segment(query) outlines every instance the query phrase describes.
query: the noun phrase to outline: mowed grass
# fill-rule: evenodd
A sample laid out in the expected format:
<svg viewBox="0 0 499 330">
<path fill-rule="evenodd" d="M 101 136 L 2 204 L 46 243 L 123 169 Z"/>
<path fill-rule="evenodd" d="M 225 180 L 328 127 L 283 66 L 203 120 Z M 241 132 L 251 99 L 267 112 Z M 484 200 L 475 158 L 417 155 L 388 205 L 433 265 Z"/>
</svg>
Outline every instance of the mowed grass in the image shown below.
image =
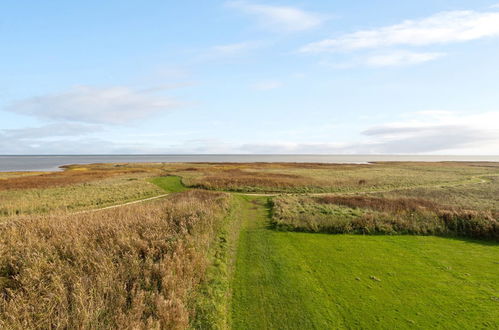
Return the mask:
<svg viewBox="0 0 499 330">
<path fill-rule="evenodd" d="M 148 180 L 152 183 L 164 190 L 164 191 L 172 193 L 177 192 L 181 192 L 187 190 L 187 188 L 183 185 L 180 177 L 176 176 L 167 176 L 163 177 L 156 177 Z"/>
<path fill-rule="evenodd" d="M 232 325 L 234 329 L 319 329 L 342 328 L 463 328 L 493 328 L 498 326 L 499 314 L 499 245 L 495 243 L 434 237 L 334 235 L 284 232 L 276 232 L 268 228 L 268 210 L 265 199 L 244 197 L 247 201 L 245 213 L 247 227 L 241 232 L 233 288 Z"/>
</svg>

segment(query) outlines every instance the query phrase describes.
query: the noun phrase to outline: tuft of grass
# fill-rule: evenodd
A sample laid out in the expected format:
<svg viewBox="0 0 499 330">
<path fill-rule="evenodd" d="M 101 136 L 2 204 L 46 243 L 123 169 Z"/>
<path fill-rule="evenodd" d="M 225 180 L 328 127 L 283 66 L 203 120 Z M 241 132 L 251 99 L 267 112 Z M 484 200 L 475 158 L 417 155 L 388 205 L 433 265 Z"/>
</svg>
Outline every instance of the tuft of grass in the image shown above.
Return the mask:
<svg viewBox="0 0 499 330">
<path fill-rule="evenodd" d="M 176 176 L 165 176 L 163 177 L 157 177 L 149 179 L 149 181 L 162 189 L 167 192 L 173 193 L 178 192 L 182 192 L 188 189 L 183 185 L 181 178 L 182 177 Z"/>
</svg>

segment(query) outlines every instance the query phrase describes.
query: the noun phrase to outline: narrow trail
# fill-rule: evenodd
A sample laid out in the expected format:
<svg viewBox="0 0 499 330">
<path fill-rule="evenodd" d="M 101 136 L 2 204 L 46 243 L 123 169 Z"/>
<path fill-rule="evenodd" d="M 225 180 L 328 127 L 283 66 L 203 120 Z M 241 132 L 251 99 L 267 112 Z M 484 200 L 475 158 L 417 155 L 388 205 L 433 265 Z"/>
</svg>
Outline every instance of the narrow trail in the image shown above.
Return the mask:
<svg viewBox="0 0 499 330">
<path fill-rule="evenodd" d="M 114 205 L 101 208 L 91 209 L 79 211 L 72 213 L 73 214 L 78 214 L 94 212 L 117 208 L 125 206 L 144 202 L 162 198 L 167 196 L 171 194 L 168 193 L 148 198 L 133 201 L 121 204 Z"/>
<path fill-rule="evenodd" d="M 463 185 L 482 184 L 490 182 L 484 178 L 487 177 L 495 177 L 499 175 L 487 175 L 489 176 L 474 177 L 470 178 L 468 182 L 464 182 L 462 181 L 454 183 L 446 184 L 425 185 L 408 187 L 402 187 L 374 190 L 365 190 L 350 192 L 335 192 L 313 193 L 285 193 L 281 192 L 271 193 L 249 193 L 229 191 L 224 191 L 224 192 L 242 196 L 255 197 L 292 196 L 300 195 L 305 196 L 316 196 L 339 195 L 347 195 L 366 194 L 384 192 L 389 192 L 414 189 L 419 188 L 452 187 Z M 171 194 L 171 193 L 164 194 L 144 199 L 137 200 L 120 204 L 113 205 L 101 208 L 91 209 L 74 212 L 71 214 L 77 214 L 94 212 L 116 208 L 163 198 Z M 184 188 L 188 189 L 190 188 L 186 187 Z M 477 180 L 479 181 L 472 181 Z"/>
</svg>

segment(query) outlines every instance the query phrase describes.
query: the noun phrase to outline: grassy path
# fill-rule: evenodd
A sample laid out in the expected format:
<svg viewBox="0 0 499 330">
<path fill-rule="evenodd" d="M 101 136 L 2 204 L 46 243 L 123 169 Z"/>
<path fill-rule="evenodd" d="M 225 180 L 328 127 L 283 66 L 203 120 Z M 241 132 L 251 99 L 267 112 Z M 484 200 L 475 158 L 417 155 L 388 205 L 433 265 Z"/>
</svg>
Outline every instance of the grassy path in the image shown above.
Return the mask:
<svg viewBox="0 0 499 330">
<path fill-rule="evenodd" d="M 180 177 L 176 176 L 167 176 L 163 177 L 157 177 L 149 179 L 149 181 L 165 191 L 167 193 L 147 198 L 141 199 L 119 204 L 98 208 L 85 210 L 74 212 L 74 214 L 93 212 L 99 211 L 116 208 L 133 204 L 141 203 L 166 197 L 172 193 L 188 190 L 182 183 Z"/>
<path fill-rule="evenodd" d="M 269 211 L 266 197 L 241 196 L 244 206 L 243 215 L 245 224 L 240 236 L 233 284 L 232 325 L 233 329 L 320 329 L 343 328 L 491 328 L 498 327 L 499 313 L 499 244 L 434 237 L 337 235 L 277 232 L 267 228 Z"/>
</svg>

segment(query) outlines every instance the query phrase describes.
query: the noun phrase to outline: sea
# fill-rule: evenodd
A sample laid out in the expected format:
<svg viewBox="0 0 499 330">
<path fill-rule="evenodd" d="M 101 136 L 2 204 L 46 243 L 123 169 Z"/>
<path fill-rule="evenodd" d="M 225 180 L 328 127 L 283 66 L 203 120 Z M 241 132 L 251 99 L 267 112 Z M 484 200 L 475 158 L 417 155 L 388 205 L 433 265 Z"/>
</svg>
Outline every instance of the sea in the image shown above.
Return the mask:
<svg viewBox="0 0 499 330">
<path fill-rule="evenodd" d="M 60 166 L 75 164 L 110 163 L 131 163 L 136 162 L 143 163 L 152 162 L 156 163 L 161 162 L 167 163 L 184 162 L 280 162 L 313 163 L 340 163 L 363 164 L 372 162 L 389 161 L 418 161 L 427 162 L 456 161 L 499 162 L 499 155 L 493 156 L 448 156 L 426 155 L 298 155 L 268 154 L 262 155 L 250 154 L 222 154 L 218 155 L 212 154 L 184 154 L 180 155 L 0 155 L 0 172 L 21 171 L 55 171 L 60 170 Z"/>
</svg>

